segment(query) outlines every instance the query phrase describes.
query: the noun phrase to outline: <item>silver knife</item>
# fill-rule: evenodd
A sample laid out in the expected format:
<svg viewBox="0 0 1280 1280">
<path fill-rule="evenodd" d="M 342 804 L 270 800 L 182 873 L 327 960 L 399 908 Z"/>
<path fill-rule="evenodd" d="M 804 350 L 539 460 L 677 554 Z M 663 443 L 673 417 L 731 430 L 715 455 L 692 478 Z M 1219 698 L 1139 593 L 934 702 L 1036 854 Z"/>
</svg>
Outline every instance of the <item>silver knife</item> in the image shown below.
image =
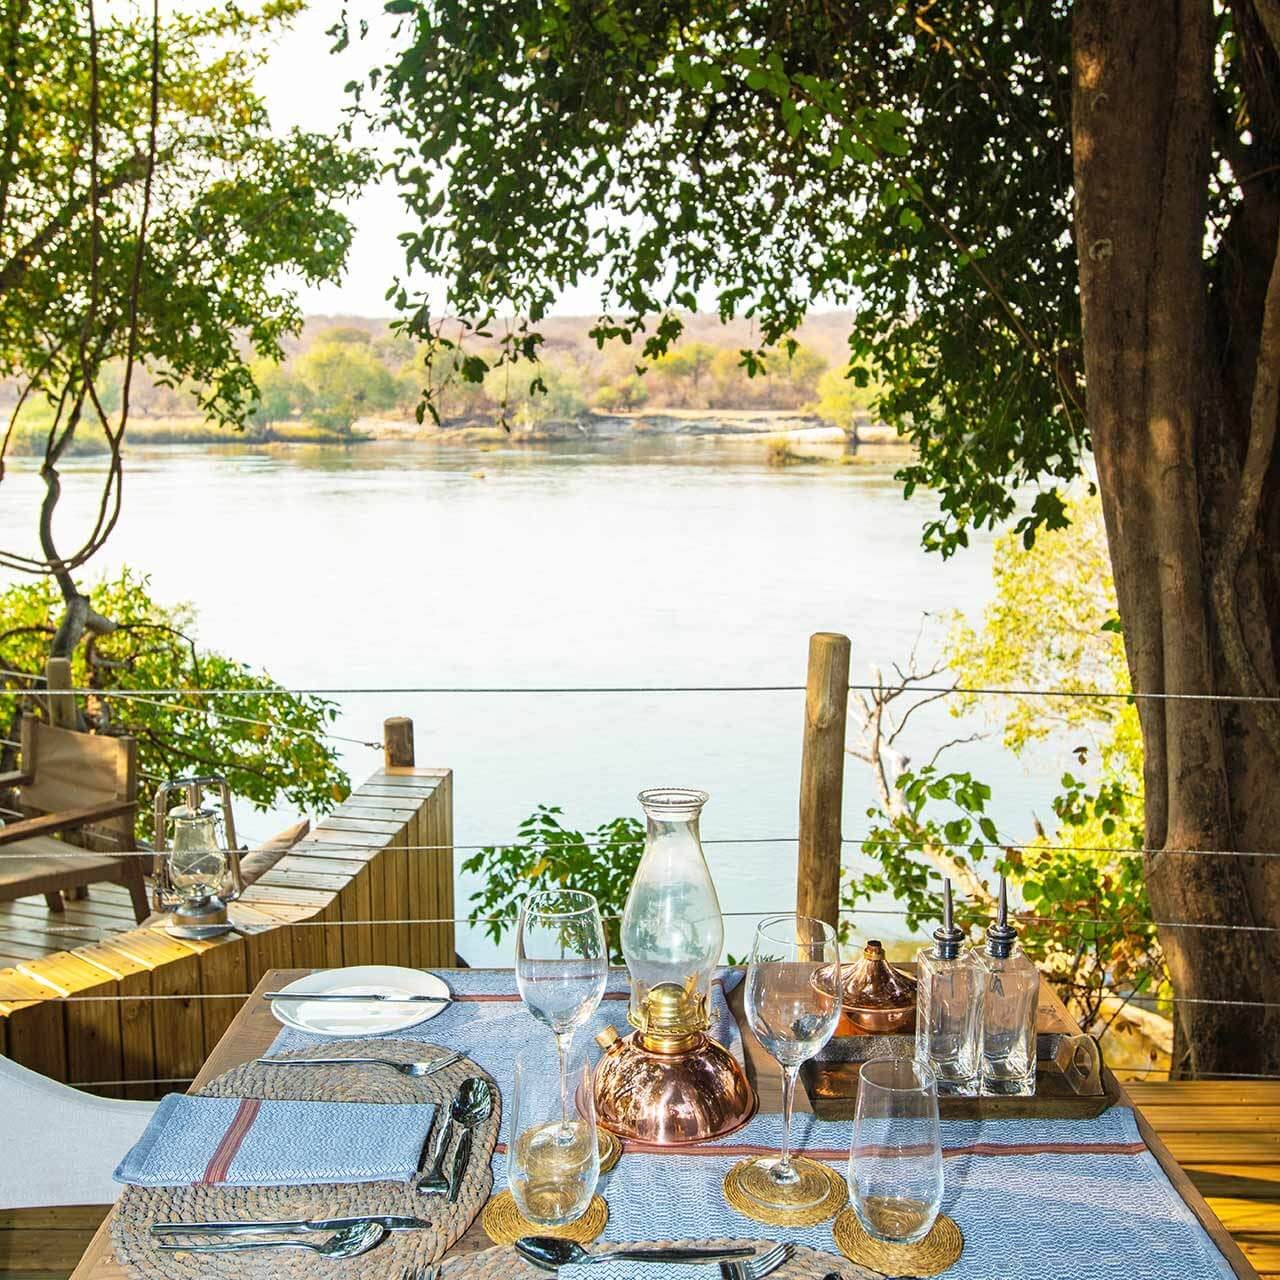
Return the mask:
<svg viewBox="0 0 1280 1280">
<path fill-rule="evenodd" d="M 463 1178 L 472 1148 L 472 1131 L 470 1127 L 466 1127 L 460 1136 L 453 1160 L 449 1184 L 448 1203 L 454 1203 L 459 1195 Z"/>
<path fill-rule="evenodd" d="M 438 1103 L 442 1120 L 435 1131 L 435 1139 L 431 1144 L 429 1168 L 422 1172 L 415 1181 L 416 1190 L 424 1194 L 440 1194 L 446 1190 L 447 1186 L 443 1178 L 443 1166 L 453 1125 L 451 1117 L 452 1103 L 458 1096 L 456 1090 L 453 1097 L 448 1103 Z"/>
<path fill-rule="evenodd" d="M 269 1001 L 279 1000 L 359 1003 L 376 1002 L 399 1004 L 429 1003 L 434 1004 L 447 1004 L 452 1002 L 452 997 L 414 994 L 400 996 L 375 993 L 364 994 L 348 993 L 321 993 L 272 991 L 264 993 L 262 999 Z"/>
<path fill-rule="evenodd" d="M 433 1112 L 430 1126 L 424 1139 L 420 1153 L 415 1177 L 410 1181 L 414 1182 L 421 1179 L 427 1168 L 437 1127 L 439 1127 L 443 1108 L 440 1104 L 436 1104 Z M 447 1127 L 447 1118 L 445 1123 Z"/>
<path fill-rule="evenodd" d="M 186 1234 L 223 1234 L 230 1235 L 249 1234 L 266 1231 L 277 1232 L 325 1232 L 368 1223 L 376 1223 L 391 1231 L 403 1231 L 429 1228 L 434 1224 L 419 1217 L 391 1215 L 362 1215 L 325 1219 L 313 1219 L 278 1221 L 200 1221 L 156 1222 L 149 1229 L 153 1237 Z"/>
</svg>

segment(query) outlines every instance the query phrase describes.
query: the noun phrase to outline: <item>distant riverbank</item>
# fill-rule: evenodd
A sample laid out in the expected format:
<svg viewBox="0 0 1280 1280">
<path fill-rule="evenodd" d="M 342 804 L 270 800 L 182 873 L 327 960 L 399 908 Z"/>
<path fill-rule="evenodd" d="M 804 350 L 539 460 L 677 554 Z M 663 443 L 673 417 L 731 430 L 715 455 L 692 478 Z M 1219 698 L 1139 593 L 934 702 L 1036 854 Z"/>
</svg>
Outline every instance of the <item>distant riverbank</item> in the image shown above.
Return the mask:
<svg viewBox="0 0 1280 1280">
<path fill-rule="evenodd" d="M 828 461 L 854 446 L 905 447 L 893 429 L 862 414 L 843 430 L 814 415 L 784 410 L 662 410 L 648 412 L 588 413 L 572 419 L 500 422 L 471 419 L 438 427 L 398 417 L 359 418 L 348 431 L 338 431 L 301 420 L 277 423 L 237 432 L 208 423 L 200 417 L 132 418 L 126 437 L 132 447 L 161 445 L 240 446 L 247 444 L 329 444 L 357 446 L 364 443 L 425 441 L 443 444 L 533 444 L 592 441 L 606 445 L 662 437 L 704 437 L 762 443 L 766 460 L 776 465 L 806 461 Z M 9 446 L 9 456 L 40 456 L 45 448 L 46 426 L 20 424 Z M 101 436 L 86 430 L 72 452 L 83 457 L 106 451 Z M 811 456 L 802 451 L 816 445 L 821 451 Z"/>
</svg>

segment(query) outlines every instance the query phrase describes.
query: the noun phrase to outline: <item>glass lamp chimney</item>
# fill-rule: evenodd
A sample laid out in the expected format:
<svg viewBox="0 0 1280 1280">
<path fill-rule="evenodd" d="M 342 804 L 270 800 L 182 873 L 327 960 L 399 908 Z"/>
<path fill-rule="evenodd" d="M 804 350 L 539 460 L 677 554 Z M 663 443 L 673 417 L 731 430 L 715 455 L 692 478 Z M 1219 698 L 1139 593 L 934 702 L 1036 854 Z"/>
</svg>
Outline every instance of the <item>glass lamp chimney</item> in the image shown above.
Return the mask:
<svg viewBox="0 0 1280 1280">
<path fill-rule="evenodd" d="M 624 908 L 621 941 L 631 980 L 631 996 L 628 1021 L 643 1033 L 668 1037 L 687 1035 L 707 1029 L 710 985 L 723 945 L 724 933 L 721 909 L 700 842 L 699 817 L 708 793 L 685 788 L 657 788 L 640 792 L 639 799 L 647 819 L 646 846 Z"/>
<path fill-rule="evenodd" d="M 206 898 L 223 893 L 227 876 L 228 860 L 221 836 L 221 818 L 217 811 L 207 806 L 192 807 L 186 804 L 170 811 L 169 874 L 173 889 L 182 900 Z"/>
</svg>

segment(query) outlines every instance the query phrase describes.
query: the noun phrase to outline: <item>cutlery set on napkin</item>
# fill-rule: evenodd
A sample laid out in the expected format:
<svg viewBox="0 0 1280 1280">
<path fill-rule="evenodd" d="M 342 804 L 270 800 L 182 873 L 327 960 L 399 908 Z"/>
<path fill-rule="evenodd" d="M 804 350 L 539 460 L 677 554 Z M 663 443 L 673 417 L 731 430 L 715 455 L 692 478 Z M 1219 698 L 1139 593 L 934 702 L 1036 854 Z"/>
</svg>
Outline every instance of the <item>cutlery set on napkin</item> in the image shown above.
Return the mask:
<svg viewBox="0 0 1280 1280">
<path fill-rule="evenodd" d="M 471 1076 L 443 1103 L 366 1103 L 172 1095 L 163 1099 L 143 1136 L 115 1170 L 116 1181 L 142 1187 L 238 1186 L 251 1187 L 396 1182 L 411 1186 L 427 1212 L 434 1196 L 451 1205 L 457 1200 L 473 1153 L 473 1131 L 491 1117 L 495 1100 L 489 1080 Z M 522 1238 L 514 1248 L 528 1263 L 569 1280 L 762 1280 L 789 1260 L 791 1246 L 644 1245 L 592 1248 L 546 1236 Z M 390 1233 L 428 1229 L 436 1225 L 428 1215 L 355 1212 L 341 1216 L 281 1219 L 155 1221 L 149 1229 L 157 1249 L 205 1254 L 284 1249 L 306 1250 L 320 1261 L 354 1258 L 378 1246 Z M 391 1070 L 410 1078 L 423 1078 L 458 1062 L 464 1055 L 460 1052 L 426 1062 L 399 1062 L 386 1058 L 263 1057 L 256 1063 L 273 1068 L 363 1068 Z M 388 1004 L 446 1005 L 449 996 L 289 991 L 268 993 L 266 998 L 347 1004 L 383 999 Z"/>
<path fill-rule="evenodd" d="M 394 1182 L 413 1184 L 416 1193 L 456 1200 L 470 1162 L 473 1128 L 490 1117 L 494 1098 L 488 1081 L 475 1076 L 464 1080 L 449 1103 L 369 1103 L 171 1095 L 162 1100 L 144 1134 L 115 1169 L 116 1181 L 140 1187 L 240 1186 L 252 1187 Z M 410 1215 L 360 1214 L 326 1218 L 252 1221 L 182 1221 L 153 1223 L 151 1233 L 162 1251 L 232 1252 L 250 1249 L 299 1248 L 330 1258 L 354 1257 L 376 1246 L 390 1232 L 432 1227 L 430 1219 Z M 404 1063 L 381 1059 L 274 1058 L 258 1060 L 270 1066 L 378 1066 L 417 1078 L 434 1074 L 463 1057 L 458 1051 L 430 1062 Z M 443 1165 L 455 1130 L 459 1135 L 446 1179 Z M 212 1237 L 193 1245 L 186 1237 Z"/>
<path fill-rule="evenodd" d="M 145 1133 L 114 1172 L 117 1181 L 145 1187 L 192 1185 L 274 1186 L 389 1181 L 408 1182 L 417 1174 L 420 1153 L 439 1110 L 434 1103 L 390 1104 L 342 1102 L 307 1102 L 178 1095 L 165 1096 Z"/>
</svg>

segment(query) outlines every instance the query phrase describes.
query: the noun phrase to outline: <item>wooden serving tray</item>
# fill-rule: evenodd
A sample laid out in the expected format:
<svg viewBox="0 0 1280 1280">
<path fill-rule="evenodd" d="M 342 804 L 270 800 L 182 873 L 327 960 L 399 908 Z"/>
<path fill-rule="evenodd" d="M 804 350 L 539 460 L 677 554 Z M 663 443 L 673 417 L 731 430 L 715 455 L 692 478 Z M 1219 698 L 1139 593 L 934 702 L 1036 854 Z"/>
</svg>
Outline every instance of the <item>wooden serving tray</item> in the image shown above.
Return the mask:
<svg viewBox="0 0 1280 1280">
<path fill-rule="evenodd" d="M 1092 1118 L 1120 1100 L 1113 1076 L 1103 1070 L 1097 1043 L 1068 1021 L 1042 976 L 1037 1024 L 1038 1058 L 1036 1093 L 1029 1097 L 940 1097 L 940 1113 L 943 1118 Z M 804 1064 L 800 1073 L 814 1113 L 822 1120 L 846 1120 L 854 1117 L 862 1061 L 881 1056 L 912 1058 L 914 1051 L 914 1034 L 867 1034 L 842 1017 L 835 1036 L 815 1058 Z"/>
</svg>

